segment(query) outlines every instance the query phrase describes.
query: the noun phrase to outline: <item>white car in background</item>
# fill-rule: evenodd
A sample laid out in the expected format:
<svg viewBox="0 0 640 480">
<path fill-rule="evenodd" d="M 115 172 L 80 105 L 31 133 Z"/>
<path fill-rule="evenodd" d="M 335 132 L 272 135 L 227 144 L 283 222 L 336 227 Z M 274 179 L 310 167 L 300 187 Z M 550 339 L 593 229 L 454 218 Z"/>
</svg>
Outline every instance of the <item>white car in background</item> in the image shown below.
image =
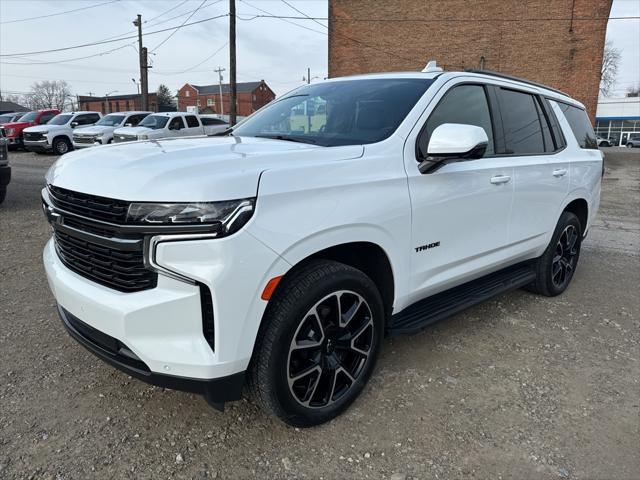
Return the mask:
<svg viewBox="0 0 640 480">
<path fill-rule="evenodd" d="M 114 133 L 114 143 L 142 140 L 154 140 L 166 138 L 183 137 L 210 135 L 226 130 L 229 126 L 223 120 L 210 118 L 202 119 L 197 115 L 184 112 L 166 112 L 162 113 L 156 113 L 148 116 L 139 123 L 137 127 L 127 127 L 116 129 Z M 215 125 L 210 123 L 215 120 Z"/>
<path fill-rule="evenodd" d="M 67 112 L 59 114 L 52 118 L 47 124 L 35 126 L 24 129 L 23 133 L 24 147 L 29 151 L 39 153 L 52 152 L 58 155 L 62 155 L 73 150 L 72 138 L 74 133 L 74 129 L 93 125 L 102 118 L 101 113 L 93 111 L 80 111 L 76 112 Z"/>
<path fill-rule="evenodd" d="M 128 111 L 108 114 L 104 117 L 93 126 L 74 132 L 73 137 L 73 144 L 74 148 L 83 148 L 107 144 L 113 142 L 113 135 L 115 130 L 121 127 L 136 127 L 144 118 L 152 113 L 148 111 Z"/>
</svg>

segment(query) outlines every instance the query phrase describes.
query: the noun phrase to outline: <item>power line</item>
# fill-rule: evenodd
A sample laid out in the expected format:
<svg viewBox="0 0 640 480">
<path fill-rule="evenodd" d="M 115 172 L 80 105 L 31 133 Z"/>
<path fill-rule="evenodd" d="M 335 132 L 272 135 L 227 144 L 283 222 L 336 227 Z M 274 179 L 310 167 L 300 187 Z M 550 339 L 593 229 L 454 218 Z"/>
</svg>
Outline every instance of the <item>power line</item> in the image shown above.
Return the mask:
<svg viewBox="0 0 640 480">
<path fill-rule="evenodd" d="M 314 19 L 288 2 L 285 0 L 281 0 L 283 3 L 298 13 L 306 17 L 307 18 L 312 20 L 319 25 L 327 29 L 328 29 L 328 26 L 315 19 Z"/>
<path fill-rule="evenodd" d="M 104 44 L 117 42 L 135 38 L 137 38 L 137 35 L 129 36 L 112 40 L 107 40 L 82 44 L 54 49 L 38 51 L 7 54 L 0 54 L 0 57 L 15 57 L 33 55 L 47 53 L 70 50 Z M 180 26 L 181 28 L 206 22 L 228 16 L 228 12 L 224 14 L 218 15 L 189 23 L 186 23 Z M 165 32 L 176 29 L 176 26 L 150 32 L 147 32 L 143 35 L 151 35 Z"/>
<path fill-rule="evenodd" d="M 66 11 L 45 15 L 12 20 L 4 21 L 0 22 L 0 24 L 7 24 L 14 23 L 23 22 L 56 16 L 90 9 L 117 2 L 118 0 L 110 0 L 102 3 L 84 7 Z"/>
<path fill-rule="evenodd" d="M 166 38 L 150 51 L 150 53 L 152 53 L 165 43 L 187 23 L 193 16 L 197 11 L 201 9 L 206 2 L 206 0 L 202 0 L 201 4 L 186 18 L 184 22 L 173 30 Z"/>
<path fill-rule="evenodd" d="M 12 62 L 0 61 L 0 64 L 9 65 L 18 65 L 22 66 L 27 65 L 40 65 L 57 64 L 66 63 L 74 61 L 81 60 L 94 57 L 107 55 L 116 51 L 129 47 L 134 47 L 132 46 L 136 43 L 134 42 L 109 50 L 86 56 L 67 59 L 55 61 L 47 61 L 25 62 Z M 22 58 L 20 57 L 12 57 L 15 58 Z"/>
<path fill-rule="evenodd" d="M 172 72 L 163 72 L 153 71 L 153 73 L 163 75 L 171 75 L 182 74 L 193 70 L 212 58 L 229 44 L 229 42 L 227 42 L 220 47 L 210 55 L 200 62 L 195 65 L 184 70 Z"/>
<path fill-rule="evenodd" d="M 145 21 L 144 23 L 152 22 L 158 18 L 170 12 L 179 8 L 183 5 L 188 2 L 188 0 L 184 0 L 179 4 L 175 6 L 174 6 L 154 17 L 149 20 Z"/>
</svg>

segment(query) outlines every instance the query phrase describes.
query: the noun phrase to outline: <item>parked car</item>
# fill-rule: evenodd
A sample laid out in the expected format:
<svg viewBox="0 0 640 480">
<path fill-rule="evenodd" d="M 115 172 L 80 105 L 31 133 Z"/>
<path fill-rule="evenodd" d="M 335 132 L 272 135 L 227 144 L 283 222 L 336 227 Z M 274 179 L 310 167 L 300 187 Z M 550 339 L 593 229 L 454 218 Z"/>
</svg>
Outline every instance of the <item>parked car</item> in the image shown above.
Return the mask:
<svg viewBox="0 0 640 480">
<path fill-rule="evenodd" d="M 74 131 L 73 136 L 73 142 L 74 148 L 83 148 L 112 143 L 114 131 L 121 127 L 136 127 L 141 120 L 153 112 L 134 111 L 129 112 L 121 112 L 109 114 L 102 118 L 93 126 Z"/>
<path fill-rule="evenodd" d="M 25 112 L 19 119 L 12 122 L 6 123 L 2 126 L 5 132 L 9 147 L 20 148 L 24 148 L 23 135 L 24 129 L 34 126 L 46 124 L 47 122 L 60 113 L 58 109 L 43 109 L 37 111 Z"/>
<path fill-rule="evenodd" d="M 635 148 L 640 147 L 640 133 L 630 133 L 628 137 L 626 144 L 627 149 L 628 148 Z"/>
<path fill-rule="evenodd" d="M 8 143 L 5 136 L 4 137 L 4 132 L 0 128 L 0 205 L 4 200 L 6 196 L 7 187 L 10 182 L 11 178 L 11 167 L 9 166 L 8 151 Z"/>
<path fill-rule="evenodd" d="M 598 136 L 596 138 L 597 143 L 599 147 L 610 147 L 612 144 L 612 139 L 610 138 L 605 138 Z"/>
<path fill-rule="evenodd" d="M 419 73 L 389 73 L 338 78 L 303 86 L 262 108 L 226 135 L 155 142 L 139 142 L 68 154 L 50 168 L 42 194 L 45 210 L 54 232 L 44 251 L 45 269 L 63 322 L 71 336 L 99 357 L 132 376 L 159 386 L 201 393 L 213 407 L 240 398 L 244 385 L 260 406 L 291 425 L 308 426 L 326 422 L 344 411 L 359 395 L 372 373 L 385 335 L 409 334 L 495 295 L 521 286 L 546 297 L 560 295 L 568 288 L 578 265 L 581 244 L 599 207 L 603 156 L 583 105 L 562 92 L 538 84 L 490 72 L 446 72 L 430 67 Z M 299 133 L 296 111 L 314 112 Z M 143 124 L 176 118 L 180 115 L 149 115 Z M 305 108 L 305 102 L 325 108 Z"/>
<path fill-rule="evenodd" d="M 23 133 L 24 141 L 24 145 L 27 150 L 39 153 L 52 152 L 58 155 L 62 155 L 74 149 L 72 141 L 74 129 L 91 126 L 101 119 L 101 113 L 92 111 L 73 112 L 61 113 L 50 120 L 47 124 L 24 129 Z"/>
<path fill-rule="evenodd" d="M 153 140 L 167 138 L 204 135 L 214 134 L 227 128 L 221 124 L 209 125 L 203 125 L 199 115 L 182 112 L 167 112 L 163 113 L 155 113 L 148 116 L 139 123 L 137 127 L 127 127 L 116 129 L 114 133 L 114 143 L 141 140 Z"/>
<path fill-rule="evenodd" d="M 10 112 L 8 113 L 0 114 L 0 128 L 3 124 L 8 123 L 15 122 L 17 121 L 28 112 Z"/>
</svg>

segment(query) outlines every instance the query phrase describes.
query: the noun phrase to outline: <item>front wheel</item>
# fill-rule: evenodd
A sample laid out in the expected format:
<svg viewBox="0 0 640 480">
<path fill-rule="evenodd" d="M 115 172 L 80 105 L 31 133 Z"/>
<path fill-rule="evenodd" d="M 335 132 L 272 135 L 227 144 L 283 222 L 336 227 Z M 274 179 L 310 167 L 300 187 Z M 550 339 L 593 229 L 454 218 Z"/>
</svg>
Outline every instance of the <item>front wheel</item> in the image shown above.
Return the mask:
<svg viewBox="0 0 640 480">
<path fill-rule="evenodd" d="M 536 280 L 527 288 L 535 293 L 550 297 L 559 295 L 565 291 L 572 279 L 578 263 L 581 245 L 583 227 L 575 214 L 564 211 L 560 217 L 550 243 L 542 256 L 538 258 L 535 265 Z"/>
<path fill-rule="evenodd" d="M 68 139 L 64 138 L 56 138 L 52 144 L 53 152 L 58 155 L 63 155 L 73 149 L 71 143 Z"/>
<path fill-rule="evenodd" d="M 263 409 L 293 426 L 308 427 L 329 421 L 344 411 L 359 395 L 370 377 L 379 354 L 384 326 L 384 311 L 379 291 L 370 278 L 360 271 L 344 264 L 330 261 L 314 261 L 285 279 L 268 305 L 249 371 L 249 388 L 253 397 Z"/>
</svg>

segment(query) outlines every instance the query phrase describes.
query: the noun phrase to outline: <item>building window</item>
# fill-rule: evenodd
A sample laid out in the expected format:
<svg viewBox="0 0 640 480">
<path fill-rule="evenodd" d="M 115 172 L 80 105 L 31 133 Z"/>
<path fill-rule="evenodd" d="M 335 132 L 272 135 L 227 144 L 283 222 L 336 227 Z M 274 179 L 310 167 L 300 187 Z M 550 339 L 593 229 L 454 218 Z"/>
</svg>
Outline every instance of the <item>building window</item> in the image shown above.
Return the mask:
<svg viewBox="0 0 640 480">
<path fill-rule="evenodd" d="M 213 99 L 209 98 L 208 100 L 207 98 L 207 106 L 212 107 L 210 106 L 215 106 L 215 103 Z"/>
<path fill-rule="evenodd" d="M 185 92 L 185 97 L 190 97 L 190 92 L 191 91 L 187 90 Z"/>
<path fill-rule="evenodd" d="M 126 100 L 126 110 L 129 110 L 129 100 Z"/>
<path fill-rule="evenodd" d="M 253 95 L 252 96 L 253 101 L 256 101 L 256 95 L 255 94 Z"/>
<path fill-rule="evenodd" d="M 197 102 L 197 103 L 198 108 L 201 104 L 200 99 L 198 99 Z"/>
</svg>

